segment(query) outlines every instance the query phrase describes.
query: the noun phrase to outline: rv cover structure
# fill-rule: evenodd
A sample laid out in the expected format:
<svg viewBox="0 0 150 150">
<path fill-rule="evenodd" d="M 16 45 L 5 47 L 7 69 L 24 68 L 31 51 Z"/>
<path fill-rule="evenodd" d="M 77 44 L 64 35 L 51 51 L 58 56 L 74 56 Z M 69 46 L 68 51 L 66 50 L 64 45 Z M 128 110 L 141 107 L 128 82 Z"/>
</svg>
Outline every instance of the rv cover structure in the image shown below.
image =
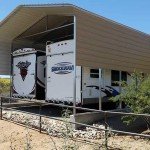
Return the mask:
<svg viewBox="0 0 150 150">
<path fill-rule="evenodd" d="M 12 78 L 13 83 L 12 96 L 14 97 L 29 98 L 44 99 L 45 97 L 45 53 L 42 51 L 38 51 L 32 48 L 22 48 L 24 49 L 20 49 L 13 52 L 13 80 Z"/>
<path fill-rule="evenodd" d="M 146 73 L 150 73 L 150 35 L 129 27 L 106 18 L 97 14 L 95 14 L 86 10 L 71 4 L 41 4 L 36 5 L 32 4 L 33 5 L 23 5 L 19 6 L 9 15 L 5 19 L 0 22 L 0 61 L 1 59 L 0 68 L 0 74 L 10 74 L 11 66 L 11 54 L 12 44 L 19 38 L 23 40 L 17 41 L 17 44 L 21 45 L 20 48 L 26 47 L 30 44 L 32 48 L 33 47 L 35 36 L 32 35 L 38 35 L 38 37 L 46 32 L 58 27 L 71 17 L 75 17 L 75 30 L 76 38 L 75 36 L 76 54 L 76 65 L 81 66 L 85 66 L 95 68 L 102 68 L 132 72 L 135 70 Z M 44 22 L 43 17 L 50 19 Z M 27 37 L 28 41 L 24 38 Z"/>
<path fill-rule="evenodd" d="M 150 73 L 150 35 L 139 31 L 93 13 L 86 10 L 78 7 L 71 4 L 47 4 L 43 5 L 22 5 L 18 7 L 5 19 L 0 23 L 0 59 L 3 63 L 0 63 L 0 74 L 9 74 L 13 75 L 11 69 L 11 59 L 11 54 L 15 49 L 19 49 L 25 47 L 31 47 L 38 49 L 46 50 L 46 42 L 50 40 L 54 44 L 57 42 L 73 39 L 74 47 L 70 50 L 73 51 L 73 55 L 70 53 L 64 55 L 64 58 L 68 56 L 73 58 L 74 66 L 72 73 L 73 73 L 73 98 L 75 103 L 77 95 L 76 93 L 76 89 L 78 85 L 76 81 L 77 73 L 78 69 L 76 68 L 80 65 L 83 70 L 83 75 L 80 77 L 84 77 L 84 74 L 91 72 L 91 76 L 99 71 L 89 69 L 99 69 L 104 70 L 105 78 L 109 73 L 109 77 L 111 77 L 111 70 L 116 70 L 120 71 L 119 74 L 126 72 L 132 73 L 134 70 L 148 74 Z M 122 90 L 117 87 L 115 89 L 111 89 L 108 87 L 112 84 L 110 78 L 109 84 L 105 83 L 104 82 L 104 86 L 100 87 L 100 80 L 96 79 L 91 79 L 95 82 L 99 81 L 99 84 L 90 84 L 83 79 L 82 87 L 85 86 L 87 92 L 83 93 L 83 97 L 80 99 L 88 98 L 92 98 L 91 94 L 96 93 L 97 97 L 102 97 L 98 94 L 97 85 L 101 91 L 102 90 L 103 94 L 108 95 L 108 90 L 116 94 Z M 50 67 L 54 67 L 53 72 L 57 76 L 58 71 L 54 70 L 60 65 L 70 65 L 60 60 L 61 63 L 57 62 Z M 48 58 L 50 63 L 54 58 L 59 56 L 49 54 L 52 58 Z M 51 98 L 49 94 L 46 99 Z M 80 92 L 84 92 L 82 88 Z"/>
</svg>

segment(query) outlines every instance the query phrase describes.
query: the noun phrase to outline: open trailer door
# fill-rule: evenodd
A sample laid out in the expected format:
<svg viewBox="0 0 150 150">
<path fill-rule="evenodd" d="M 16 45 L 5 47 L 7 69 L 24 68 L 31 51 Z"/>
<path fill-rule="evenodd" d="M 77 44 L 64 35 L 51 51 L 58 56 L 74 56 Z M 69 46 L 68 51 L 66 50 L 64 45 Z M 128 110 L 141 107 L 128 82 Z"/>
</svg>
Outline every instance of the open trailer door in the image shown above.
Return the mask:
<svg viewBox="0 0 150 150">
<path fill-rule="evenodd" d="M 35 85 L 36 83 L 35 78 L 36 72 L 35 68 L 36 64 L 36 54 L 34 53 L 32 54 L 22 55 L 14 56 L 13 61 L 13 92 L 13 96 L 18 97 L 34 97 L 36 96 Z"/>
<path fill-rule="evenodd" d="M 62 102 L 73 103 L 74 98 L 74 67 L 75 69 L 74 60 L 74 40 L 69 40 L 65 41 L 59 42 L 52 44 L 49 45 L 50 52 L 48 52 L 48 45 L 47 48 L 47 80 L 46 85 L 47 83 L 46 94 L 46 100 L 50 100 L 56 102 Z M 81 103 L 81 67 L 76 67 L 76 103 Z"/>
<path fill-rule="evenodd" d="M 13 97 L 28 98 L 35 98 L 39 100 L 44 99 L 45 99 L 45 58 L 46 60 L 45 52 L 38 50 L 33 49 L 35 48 L 23 48 L 13 52 L 13 73 L 12 78 L 13 76 L 13 83 L 12 81 L 13 86 L 12 95 Z"/>
</svg>

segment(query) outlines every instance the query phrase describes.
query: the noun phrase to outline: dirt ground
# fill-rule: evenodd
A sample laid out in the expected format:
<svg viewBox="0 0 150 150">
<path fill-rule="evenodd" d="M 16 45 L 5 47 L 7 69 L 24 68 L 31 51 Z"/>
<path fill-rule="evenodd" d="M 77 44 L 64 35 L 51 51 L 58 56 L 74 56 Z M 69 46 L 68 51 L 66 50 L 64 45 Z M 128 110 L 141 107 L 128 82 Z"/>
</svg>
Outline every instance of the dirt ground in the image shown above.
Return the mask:
<svg viewBox="0 0 150 150">
<path fill-rule="evenodd" d="M 79 142 L 76 143 L 70 140 L 66 140 L 61 138 L 51 137 L 48 135 L 44 133 L 40 133 L 37 131 L 9 122 L 8 121 L 0 120 L 0 150 L 24 150 L 28 147 L 33 150 L 61 150 L 63 146 L 68 145 L 71 147 L 77 145 L 77 149 L 84 150 L 93 150 L 104 149 L 93 145 L 85 143 Z M 131 150 L 129 149 L 136 150 L 150 150 L 150 141 L 142 139 L 137 139 L 127 136 L 113 136 L 115 137 L 111 137 L 107 140 L 109 141 L 108 145 L 112 147 L 111 150 Z M 91 141 L 92 143 L 94 142 L 101 143 L 105 141 L 103 140 L 94 140 L 96 141 Z M 76 149 L 72 149 L 72 150 L 76 150 Z"/>
</svg>

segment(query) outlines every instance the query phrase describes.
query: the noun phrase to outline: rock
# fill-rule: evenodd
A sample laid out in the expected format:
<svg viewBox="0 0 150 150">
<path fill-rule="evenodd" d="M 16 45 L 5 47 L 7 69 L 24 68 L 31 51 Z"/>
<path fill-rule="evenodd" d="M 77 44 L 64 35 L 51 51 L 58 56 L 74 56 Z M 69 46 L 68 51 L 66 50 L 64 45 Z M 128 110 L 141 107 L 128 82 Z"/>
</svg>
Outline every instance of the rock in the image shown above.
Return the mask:
<svg viewBox="0 0 150 150">
<path fill-rule="evenodd" d="M 89 127 L 86 127 L 85 130 L 72 130 L 72 127 L 70 123 L 66 123 L 61 121 L 45 118 L 42 118 L 42 130 L 45 130 L 50 136 L 63 137 L 68 136 L 76 138 L 96 139 L 99 139 L 104 138 L 105 135 L 105 131 L 98 129 L 105 129 L 105 126 L 101 124 L 93 124 L 93 127 L 99 128 L 97 129 Z M 13 112 L 5 111 L 3 115 L 5 118 L 10 119 L 17 122 L 38 128 L 39 128 L 39 116 L 35 116 L 22 113 L 17 112 Z M 110 134 L 111 136 L 111 133 Z"/>
<path fill-rule="evenodd" d="M 12 115 L 12 113 L 10 112 L 6 114 L 6 117 L 9 119 L 11 119 Z"/>
</svg>

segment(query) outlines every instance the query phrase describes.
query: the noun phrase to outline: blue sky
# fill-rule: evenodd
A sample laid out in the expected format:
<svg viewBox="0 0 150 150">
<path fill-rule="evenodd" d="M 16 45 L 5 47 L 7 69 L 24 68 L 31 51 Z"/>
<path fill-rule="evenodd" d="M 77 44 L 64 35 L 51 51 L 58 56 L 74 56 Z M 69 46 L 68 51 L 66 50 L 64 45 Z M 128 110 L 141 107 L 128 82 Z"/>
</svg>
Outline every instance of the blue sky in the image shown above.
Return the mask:
<svg viewBox="0 0 150 150">
<path fill-rule="evenodd" d="M 101 15 L 107 18 L 114 20 L 118 22 L 134 28 L 144 32 L 150 34 L 150 0 L 0 0 L 0 20 L 4 19 L 14 8 L 21 4 L 33 4 L 52 3 L 70 3 L 74 4 L 83 8 Z"/>
</svg>

